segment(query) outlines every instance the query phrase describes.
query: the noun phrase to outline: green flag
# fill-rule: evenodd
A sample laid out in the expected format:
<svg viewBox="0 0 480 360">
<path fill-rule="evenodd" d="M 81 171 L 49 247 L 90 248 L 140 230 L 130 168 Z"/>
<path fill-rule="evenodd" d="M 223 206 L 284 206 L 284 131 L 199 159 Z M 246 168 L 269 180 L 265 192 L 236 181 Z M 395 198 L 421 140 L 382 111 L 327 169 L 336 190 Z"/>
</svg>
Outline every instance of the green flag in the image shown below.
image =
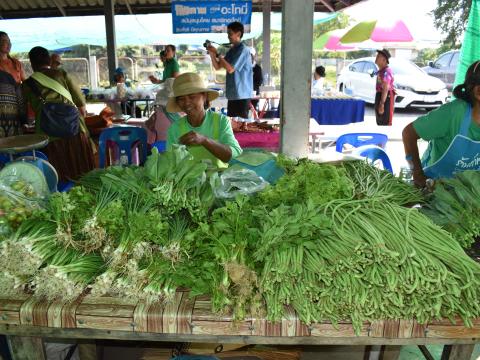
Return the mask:
<svg viewBox="0 0 480 360">
<path fill-rule="evenodd" d="M 459 63 L 456 72 L 454 87 L 460 84 L 464 83 L 466 71 L 470 65 L 476 61 L 480 60 L 480 0 L 472 0 L 472 3 L 467 26 L 461 49 Z"/>
</svg>

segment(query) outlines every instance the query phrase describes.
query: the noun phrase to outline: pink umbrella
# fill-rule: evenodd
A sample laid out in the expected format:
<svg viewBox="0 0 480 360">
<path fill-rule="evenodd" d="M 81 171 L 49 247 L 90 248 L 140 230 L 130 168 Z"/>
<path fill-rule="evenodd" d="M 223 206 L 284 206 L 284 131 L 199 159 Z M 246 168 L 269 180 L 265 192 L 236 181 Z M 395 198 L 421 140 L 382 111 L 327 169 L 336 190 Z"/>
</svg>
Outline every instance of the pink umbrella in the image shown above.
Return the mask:
<svg viewBox="0 0 480 360">
<path fill-rule="evenodd" d="M 363 21 L 357 24 L 344 34 L 340 39 L 340 43 L 344 44 L 355 43 L 359 43 L 367 40 L 371 40 L 377 42 L 408 42 L 413 41 L 413 37 L 404 22 L 400 20 L 393 21 L 375 20 L 370 21 Z"/>
<path fill-rule="evenodd" d="M 342 45 L 339 40 L 345 32 L 344 28 L 343 29 L 335 30 L 329 31 L 323 34 L 314 42 L 313 47 L 316 50 L 344 51 L 353 50 L 355 49 L 355 47 Z"/>
</svg>

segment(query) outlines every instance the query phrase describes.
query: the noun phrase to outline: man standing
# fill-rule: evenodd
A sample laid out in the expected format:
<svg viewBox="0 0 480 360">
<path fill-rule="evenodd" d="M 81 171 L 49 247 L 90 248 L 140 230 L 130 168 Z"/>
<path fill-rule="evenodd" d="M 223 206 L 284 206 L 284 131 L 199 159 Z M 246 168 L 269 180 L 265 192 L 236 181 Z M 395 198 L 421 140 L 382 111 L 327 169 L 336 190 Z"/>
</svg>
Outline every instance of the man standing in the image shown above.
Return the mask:
<svg viewBox="0 0 480 360">
<path fill-rule="evenodd" d="M 232 22 L 227 27 L 227 31 L 228 37 L 231 47 L 224 57 L 218 54 L 216 48 L 210 45 L 206 48 L 210 55 L 213 65 L 216 70 L 222 68 L 226 69 L 226 85 L 225 94 L 228 101 L 228 116 L 240 118 L 241 121 L 248 121 L 249 106 L 253 88 L 253 81 L 252 64 L 250 50 L 247 46 L 242 43 L 241 38 L 243 37 L 244 27 L 240 22 Z"/>
<path fill-rule="evenodd" d="M 390 52 L 385 49 L 377 50 L 377 54 L 375 62 L 379 69 L 377 73 L 376 87 L 375 106 L 376 121 L 378 126 L 391 126 L 394 110 L 394 99 L 395 95 L 394 88 L 394 80 L 392 71 L 389 66 L 389 60 L 391 56 Z"/>
<path fill-rule="evenodd" d="M 180 75 L 180 71 L 178 62 L 176 58 L 176 47 L 170 43 L 168 46 L 167 44 L 164 51 L 160 52 L 160 58 L 163 64 L 164 68 L 162 76 L 162 79 L 158 79 L 152 75 L 149 76 L 150 81 L 155 84 L 160 84 L 164 82 L 169 78 L 175 78 Z"/>
</svg>

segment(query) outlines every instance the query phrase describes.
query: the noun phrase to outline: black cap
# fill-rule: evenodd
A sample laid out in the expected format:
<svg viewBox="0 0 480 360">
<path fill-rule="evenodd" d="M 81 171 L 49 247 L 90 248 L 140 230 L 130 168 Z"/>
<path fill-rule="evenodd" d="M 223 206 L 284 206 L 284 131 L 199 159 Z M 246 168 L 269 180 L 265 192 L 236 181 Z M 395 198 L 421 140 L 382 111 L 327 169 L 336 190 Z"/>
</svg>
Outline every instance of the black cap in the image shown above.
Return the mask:
<svg viewBox="0 0 480 360">
<path fill-rule="evenodd" d="M 382 49 L 380 50 L 376 50 L 377 52 L 381 54 L 387 59 L 387 63 L 389 63 L 389 58 L 390 60 L 391 56 L 390 52 L 386 49 Z"/>
</svg>

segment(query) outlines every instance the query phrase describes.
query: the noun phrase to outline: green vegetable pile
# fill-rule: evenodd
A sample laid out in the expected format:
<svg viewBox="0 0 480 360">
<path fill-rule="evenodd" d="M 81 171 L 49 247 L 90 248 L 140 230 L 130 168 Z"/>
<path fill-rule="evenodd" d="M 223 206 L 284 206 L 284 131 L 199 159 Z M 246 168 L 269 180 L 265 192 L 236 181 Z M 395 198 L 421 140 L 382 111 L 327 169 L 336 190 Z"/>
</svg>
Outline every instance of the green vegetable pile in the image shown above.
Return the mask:
<svg viewBox="0 0 480 360">
<path fill-rule="evenodd" d="M 218 313 L 231 312 L 237 321 L 251 315 L 278 321 L 285 315 L 285 305 L 290 304 L 306 324 L 327 320 L 335 324 L 350 319 L 358 331 L 363 322 L 381 319 L 416 319 L 422 323 L 432 319 L 462 317 L 466 325 L 480 315 L 480 266 L 467 256 L 454 238 L 412 205 L 425 201 L 419 191 L 390 174 L 372 167 L 364 162 L 350 162 L 336 166 L 316 163 L 306 160 L 295 161 L 279 156 L 278 161 L 286 173 L 277 183 L 252 196 L 239 196 L 231 201 L 215 199 L 213 188 L 217 174 L 207 174 L 205 165 L 194 162 L 183 146 L 162 154 L 152 153 L 143 168 L 129 167 L 113 167 L 88 173 L 71 192 L 51 195 L 45 211 L 38 211 L 0 242 L 0 265 L 5 270 L 0 277 L 0 292 L 9 296 L 26 290 L 42 298 L 70 301 L 85 291 L 97 296 L 109 295 L 151 302 L 170 301 L 178 288 L 189 288 L 192 296 L 204 294 L 211 296 L 213 311 Z"/>
<path fill-rule="evenodd" d="M 452 178 L 446 179 L 442 179 L 436 182 L 434 190 L 422 212 L 430 218 L 437 224 L 452 234 L 458 241 L 461 246 L 465 248 L 470 248 L 476 237 L 480 237 L 480 171 L 470 171 L 459 172 Z"/>
</svg>

